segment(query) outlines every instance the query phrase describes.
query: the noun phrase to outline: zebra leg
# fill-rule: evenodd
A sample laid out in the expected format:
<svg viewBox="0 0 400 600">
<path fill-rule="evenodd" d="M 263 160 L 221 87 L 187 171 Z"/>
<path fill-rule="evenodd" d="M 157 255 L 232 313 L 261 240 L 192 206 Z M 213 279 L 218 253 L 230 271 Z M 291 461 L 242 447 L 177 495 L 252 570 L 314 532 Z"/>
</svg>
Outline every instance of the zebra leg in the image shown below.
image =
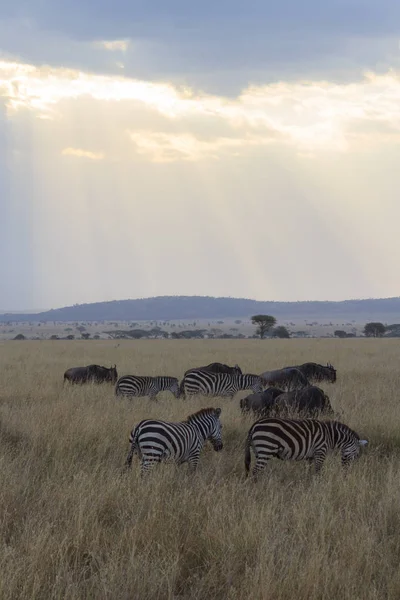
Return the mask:
<svg viewBox="0 0 400 600">
<path fill-rule="evenodd" d="M 188 459 L 188 463 L 190 472 L 193 473 L 197 470 L 199 459 L 200 453 L 196 453 L 191 455 L 190 455 Z"/>
<path fill-rule="evenodd" d="M 142 458 L 141 466 L 140 475 L 142 478 L 150 472 L 158 462 L 160 462 L 158 458 L 152 457 L 148 457 L 146 458 Z"/>
<path fill-rule="evenodd" d="M 256 482 L 258 481 L 258 476 L 261 471 L 265 468 L 268 461 L 273 457 L 266 455 L 258 455 L 256 459 L 256 463 L 252 471 L 253 481 Z"/>
<path fill-rule="evenodd" d="M 132 443 L 131 446 L 130 450 L 128 454 L 127 458 L 125 462 L 125 469 L 127 469 L 131 468 L 133 456 L 136 448 L 134 443 Z"/>
<path fill-rule="evenodd" d="M 319 450 L 321 451 L 316 451 L 314 454 L 315 472 L 318 473 L 320 472 L 326 457 L 326 451 L 324 450 Z"/>
</svg>

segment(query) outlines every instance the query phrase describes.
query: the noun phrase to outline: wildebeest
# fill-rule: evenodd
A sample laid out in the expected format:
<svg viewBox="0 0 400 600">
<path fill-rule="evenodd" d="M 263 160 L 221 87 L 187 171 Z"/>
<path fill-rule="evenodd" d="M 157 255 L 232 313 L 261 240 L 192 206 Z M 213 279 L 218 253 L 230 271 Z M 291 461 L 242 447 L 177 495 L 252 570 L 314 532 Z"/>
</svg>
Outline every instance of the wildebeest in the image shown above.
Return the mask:
<svg viewBox="0 0 400 600">
<path fill-rule="evenodd" d="M 251 411 L 257 416 L 262 416 L 268 413 L 271 406 L 274 406 L 276 398 L 284 393 L 284 390 L 274 387 L 270 387 L 261 393 L 251 394 L 245 397 L 240 400 L 240 407 L 243 414 L 249 413 Z"/>
<path fill-rule="evenodd" d="M 311 417 L 317 417 L 323 413 L 329 416 L 333 416 L 334 412 L 330 402 L 329 398 L 322 389 L 316 386 L 309 386 L 302 389 L 289 391 L 282 394 L 275 398 L 269 405 L 264 407 L 263 415 L 271 416 L 273 414 L 281 416 L 288 412 L 296 412 L 304 416 Z"/>
<path fill-rule="evenodd" d="M 264 381 L 266 385 L 285 387 L 287 390 L 305 387 L 310 384 L 309 383 L 307 378 L 298 367 L 288 367 L 262 373 L 260 376 Z"/>
<path fill-rule="evenodd" d="M 183 399 L 185 397 L 184 386 L 185 376 L 192 372 L 203 371 L 216 373 L 237 374 L 242 374 L 242 370 L 237 364 L 232 367 L 228 365 L 219 362 L 215 362 L 208 365 L 200 367 L 191 368 L 187 370 L 184 374 L 182 381 L 180 385 L 180 394 Z"/>
<path fill-rule="evenodd" d="M 219 373 L 238 374 L 242 374 L 242 370 L 237 364 L 232 367 L 228 365 L 219 362 L 215 362 L 205 366 L 192 368 L 187 370 L 184 374 L 184 376 L 193 371 L 199 371 L 197 370 Z"/>
<path fill-rule="evenodd" d="M 64 383 L 67 381 L 71 383 L 77 383 L 81 384 L 86 383 L 98 383 L 109 382 L 114 383 L 117 381 L 118 377 L 116 366 L 108 368 L 100 365 L 93 364 L 85 367 L 76 367 L 68 369 L 64 374 Z"/>
<path fill-rule="evenodd" d="M 336 380 L 336 369 L 328 362 L 326 366 L 312 362 L 308 362 L 303 364 L 292 367 L 299 369 L 308 380 L 309 382 L 313 381 L 318 382 L 325 380 L 333 384 Z"/>
</svg>

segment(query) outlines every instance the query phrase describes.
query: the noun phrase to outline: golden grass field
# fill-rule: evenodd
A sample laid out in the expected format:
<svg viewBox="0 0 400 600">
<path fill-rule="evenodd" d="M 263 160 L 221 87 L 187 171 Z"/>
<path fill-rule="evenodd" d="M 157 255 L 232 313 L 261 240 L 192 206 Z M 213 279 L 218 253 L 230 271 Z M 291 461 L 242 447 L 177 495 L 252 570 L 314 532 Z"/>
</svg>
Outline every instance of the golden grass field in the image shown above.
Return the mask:
<svg viewBox="0 0 400 600">
<path fill-rule="evenodd" d="M 0 599 L 84 599 L 141 600 L 238 599 L 264 600 L 400 599 L 400 348 L 398 340 L 314 340 L 294 340 L 104 341 L 4 342 L 0 344 Z M 310 360 L 333 363 L 339 373 L 336 384 L 322 384 L 345 423 L 369 440 L 369 445 L 345 477 L 337 455 L 328 459 L 319 478 L 302 463 L 272 461 L 257 484 L 244 480 L 244 439 L 253 420 L 240 416 L 239 400 L 199 398 L 183 401 L 164 393 L 157 404 L 145 399 L 116 399 L 112 384 L 63 387 L 63 372 L 69 367 L 93 363 L 117 365 L 119 374 L 167 374 L 180 377 L 187 368 L 217 361 L 241 365 L 244 372 L 257 372 Z M 146 416 L 179 421 L 204 406 L 221 406 L 225 450 L 216 454 L 208 444 L 203 450 L 197 474 L 189 476 L 187 466 L 159 465 L 148 479 L 140 480 L 138 460 L 135 456 L 131 473 L 120 475 L 129 448 L 128 439 L 131 427 Z"/>
</svg>

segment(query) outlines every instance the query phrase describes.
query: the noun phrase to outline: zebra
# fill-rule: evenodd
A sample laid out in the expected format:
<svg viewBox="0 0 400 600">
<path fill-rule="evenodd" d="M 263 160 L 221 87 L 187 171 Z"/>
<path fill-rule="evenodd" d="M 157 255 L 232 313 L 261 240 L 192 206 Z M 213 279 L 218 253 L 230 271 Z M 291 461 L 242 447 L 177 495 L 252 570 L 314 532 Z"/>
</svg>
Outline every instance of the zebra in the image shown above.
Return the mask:
<svg viewBox="0 0 400 600">
<path fill-rule="evenodd" d="M 335 421 L 321 421 L 314 419 L 299 420 L 275 418 L 262 418 L 255 422 L 250 429 L 245 444 L 245 467 L 246 477 L 248 476 L 251 462 L 251 449 L 253 449 L 256 459 L 256 463 L 253 469 L 253 475 L 256 479 L 258 473 L 265 468 L 267 461 L 274 457 L 283 460 L 303 460 L 314 461 L 317 474 L 321 470 L 328 450 L 340 449 L 342 464 L 345 468 L 350 462 L 358 457 L 360 451 L 360 447 L 366 445 L 369 441 L 360 439 L 357 433 L 341 422 Z"/>
<path fill-rule="evenodd" d="M 263 381 L 258 375 L 248 374 L 238 374 L 216 373 L 201 371 L 194 371 L 185 376 L 181 384 L 180 388 L 184 395 L 190 395 L 201 394 L 207 396 L 226 396 L 232 399 L 238 391 L 250 389 L 255 393 L 261 393 L 263 390 Z"/>
<path fill-rule="evenodd" d="M 171 391 L 177 399 L 180 395 L 178 379 L 173 377 L 161 376 L 154 377 L 144 376 L 127 375 L 119 378 L 116 384 L 115 391 L 116 395 L 133 396 L 138 397 L 149 396 L 150 400 L 155 400 L 158 393 L 162 391 Z"/>
<path fill-rule="evenodd" d="M 216 373 L 241 374 L 242 374 L 242 370 L 237 363 L 234 367 L 221 363 L 215 362 L 208 365 L 200 367 L 191 368 L 185 371 L 182 381 L 180 385 L 180 394 L 184 397 L 184 387 L 185 379 L 188 374 L 193 372 L 204 371 Z"/>
<path fill-rule="evenodd" d="M 148 471 L 158 462 L 171 460 L 178 464 L 188 462 L 191 472 L 195 471 L 199 461 L 200 453 L 206 441 L 210 440 L 215 451 L 219 451 L 223 449 L 222 436 L 222 425 L 219 419 L 221 412 L 221 408 L 204 408 L 187 417 L 186 421 L 175 423 L 149 419 L 141 421 L 137 426 L 132 429 L 129 439 L 131 447 L 125 463 L 125 468 L 131 468 L 133 456 L 136 450 L 141 461 L 141 475 Z"/>
</svg>

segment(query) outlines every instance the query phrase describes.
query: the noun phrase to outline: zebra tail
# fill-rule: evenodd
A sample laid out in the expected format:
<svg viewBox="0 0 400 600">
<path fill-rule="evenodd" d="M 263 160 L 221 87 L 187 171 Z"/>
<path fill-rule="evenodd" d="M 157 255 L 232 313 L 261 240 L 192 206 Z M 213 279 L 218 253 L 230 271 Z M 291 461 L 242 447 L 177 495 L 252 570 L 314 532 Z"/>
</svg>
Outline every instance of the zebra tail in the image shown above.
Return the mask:
<svg viewBox="0 0 400 600">
<path fill-rule="evenodd" d="M 136 426 L 131 432 L 129 439 L 130 445 L 131 443 L 131 448 L 133 448 L 133 452 L 137 450 L 137 441 L 139 433 L 139 426 Z"/>
<path fill-rule="evenodd" d="M 245 472 L 247 478 L 249 473 L 251 462 L 251 446 L 252 432 L 252 428 L 251 428 L 246 439 L 245 446 Z"/>
<path fill-rule="evenodd" d="M 138 451 L 137 438 L 138 440 L 139 430 L 139 426 L 135 426 L 137 427 L 133 430 L 132 430 L 129 438 L 129 442 L 131 445 L 125 464 L 125 469 L 131 467 L 133 456 L 136 451 Z"/>
</svg>

